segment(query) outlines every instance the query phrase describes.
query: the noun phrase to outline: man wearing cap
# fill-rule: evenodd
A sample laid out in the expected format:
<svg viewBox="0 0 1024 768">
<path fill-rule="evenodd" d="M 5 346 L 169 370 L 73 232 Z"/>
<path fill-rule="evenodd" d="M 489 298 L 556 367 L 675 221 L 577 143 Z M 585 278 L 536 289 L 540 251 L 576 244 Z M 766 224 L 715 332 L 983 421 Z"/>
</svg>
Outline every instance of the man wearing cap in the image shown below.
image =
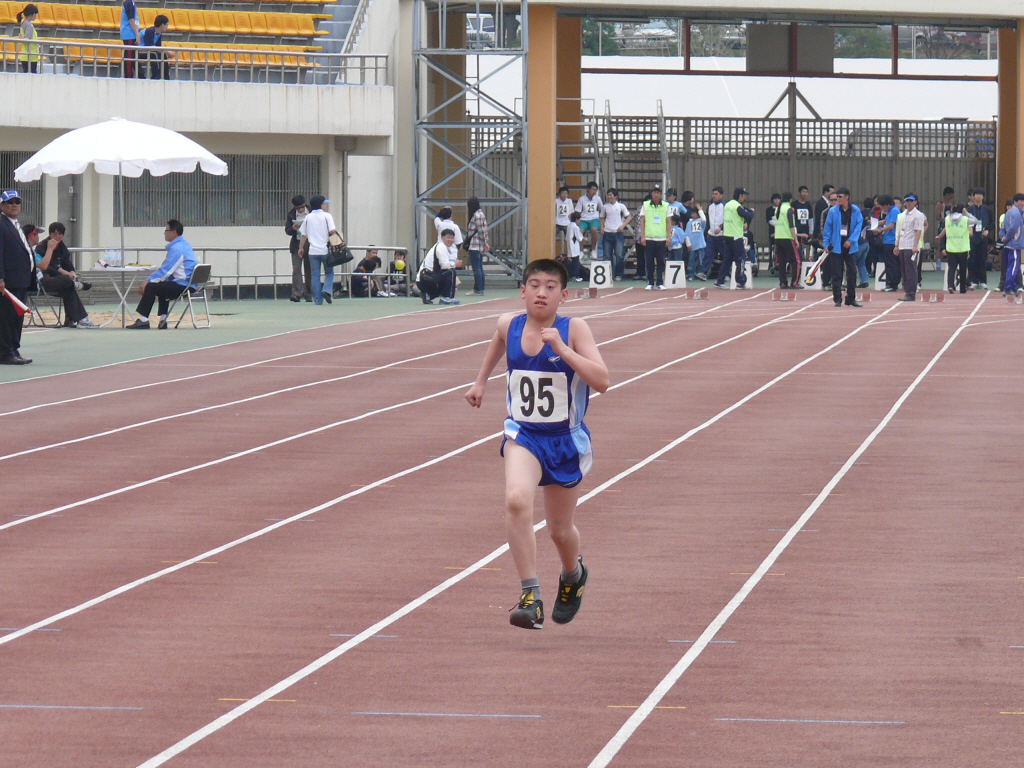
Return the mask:
<svg viewBox="0 0 1024 768">
<path fill-rule="evenodd" d="M 651 199 L 643 204 L 639 221 L 640 241 L 645 250 L 647 282 L 646 290 L 664 290 L 664 277 L 669 235 L 668 220 L 670 213 L 670 206 L 662 200 L 660 187 L 656 186 L 651 189 Z"/>
<path fill-rule="evenodd" d="M 830 266 L 831 274 L 830 281 L 835 307 L 843 306 L 842 290 L 844 268 L 846 273 L 847 287 L 845 305 L 857 307 L 863 306 L 856 301 L 856 290 L 858 279 L 858 272 L 855 260 L 855 255 L 852 251 L 859 242 L 861 230 L 863 226 L 863 215 L 858 207 L 851 205 L 849 189 L 842 187 L 836 190 L 837 204 L 828 210 L 822 232 L 822 246 L 828 254 L 827 262 Z"/>
<path fill-rule="evenodd" d="M 0 365 L 25 365 L 33 361 L 20 356 L 20 348 L 23 323 L 23 318 L 18 312 L 16 306 L 4 292 L 8 292 L 24 304 L 28 298 L 28 291 L 35 287 L 35 263 L 32 251 L 18 221 L 21 210 L 22 200 L 16 190 L 5 190 L 0 195 Z"/>
<path fill-rule="evenodd" d="M 904 198 L 905 211 L 899 215 L 894 252 L 899 258 L 901 275 L 903 279 L 905 294 L 899 301 L 915 301 L 918 283 L 917 263 L 920 257 L 920 248 L 924 231 L 927 226 L 927 219 L 918 208 L 918 197 L 912 193 Z"/>
<path fill-rule="evenodd" d="M 755 212 L 743 206 L 748 193 L 744 187 L 737 187 L 734 191 L 733 199 L 726 204 L 723 212 L 725 248 L 715 286 L 717 288 L 725 288 L 724 282 L 730 277 L 732 265 L 735 264 L 736 274 L 736 284 L 739 289 L 746 289 L 746 278 L 744 270 L 745 253 L 744 246 L 744 221 L 749 222 L 753 220 Z"/>
</svg>

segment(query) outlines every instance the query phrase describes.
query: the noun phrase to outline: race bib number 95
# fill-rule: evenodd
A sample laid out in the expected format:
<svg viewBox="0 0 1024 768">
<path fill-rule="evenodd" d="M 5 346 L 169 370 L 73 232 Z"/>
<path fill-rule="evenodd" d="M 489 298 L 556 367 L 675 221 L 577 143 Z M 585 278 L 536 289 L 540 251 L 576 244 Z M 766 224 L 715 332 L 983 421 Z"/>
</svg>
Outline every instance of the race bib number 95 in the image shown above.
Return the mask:
<svg viewBox="0 0 1024 768">
<path fill-rule="evenodd" d="M 556 423 L 568 420 L 568 403 L 567 378 L 565 373 L 557 372 L 542 372 L 523 370 L 516 370 L 510 373 L 509 383 L 511 400 L 510 415 L 513 420 L 523 423 Z"/>
</svg>

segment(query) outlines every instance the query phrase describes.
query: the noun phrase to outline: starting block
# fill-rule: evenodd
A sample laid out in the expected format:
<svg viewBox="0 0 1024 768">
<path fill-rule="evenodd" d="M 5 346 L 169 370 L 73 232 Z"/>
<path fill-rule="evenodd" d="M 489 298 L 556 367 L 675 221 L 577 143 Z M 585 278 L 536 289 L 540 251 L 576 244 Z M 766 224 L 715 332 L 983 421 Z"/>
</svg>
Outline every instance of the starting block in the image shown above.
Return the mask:
<svg viewBox="0 0 1024 768">
<path fill-rule="evenodd" d="M 797 295 L 797 291 L 783 290 L 774 290 L 771 294 L 771 301 L 796 301 Z"/>
<path fill-rule="evenodd" d="M 577 289 L 575 293 L 575 298 L 580 299 L 594 299 L 598 298 L 598 288 L 593 288 Z"/>
<path fill-rule="evenodd" d="M 706 288 L 699 288 L 701 289 L 685 290 L 682 291 L 681 297 L 685 299 L 701 300 L 705 300 L 709 299 L 709 290 Z"/>
<path fill-rule="evenodd" d="M 872 300 L 872 293 L 865 291 L 856 293 L 856 300 L 862 303 L 869 302 Z"/>
<path fill-rule="evenodd" d="M 753 277 L 752 272 L 752 264 L 748 261 L 744 261 L 744 272 L 746 279 L 745 285 L 748 289 L 752 287 L 752 281 Z M 736 273 L 735 262 L 732 262 L 731 267 L 729 290 L 737 290 L 736 277 Z"/>
<path fill-rule="evenodd" d="M 946 292 L 934 291 L 923 291 L 918 294 L 921 301 L 932 303 L 941 303 L 945 301 Z"/>
<path fill-rule="evenodd" d="M 1019 305 L 1024 304 L 1024 296 L 1011 294 L 1004 296 L 1008 304 L 1015 304 Z"/>
</svg>

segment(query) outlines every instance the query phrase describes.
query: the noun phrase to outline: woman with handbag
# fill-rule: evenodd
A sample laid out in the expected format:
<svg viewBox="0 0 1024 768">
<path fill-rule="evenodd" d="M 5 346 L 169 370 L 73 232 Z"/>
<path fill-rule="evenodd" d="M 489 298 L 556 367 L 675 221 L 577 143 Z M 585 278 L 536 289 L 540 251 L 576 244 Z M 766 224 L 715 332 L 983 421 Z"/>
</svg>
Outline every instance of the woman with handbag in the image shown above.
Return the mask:
<svg viewBox="0 0 1024 768">
<path fill-rule="evenodd" d="M 484 295 L 485 280 L 482 260 L 483 254 L 490 251 L 487 220 L 477 197 L 473 196 L 467 201 L 468 221 L 468 248 L 474 279 L 474 288 L 467 295 L 472 295 L 480 296 Z"/>
<path fill-rule="evenodd" d="M 341 246 L 342 240 L 335 227 L 333 219 L 324 207 L 330 202 L 321 195 L 315 195 L 309 201 L 310 211 L 302 222 L 299 231 L 301 236 L 300 253 L 308 254 L 310 262 L 313 300 L 315 304 L 332 303 L 334 268 L 328 265 L 329 248 Z M 321 280 L 321 268 L 324 272 L 326 278 Z"/>
</svg>

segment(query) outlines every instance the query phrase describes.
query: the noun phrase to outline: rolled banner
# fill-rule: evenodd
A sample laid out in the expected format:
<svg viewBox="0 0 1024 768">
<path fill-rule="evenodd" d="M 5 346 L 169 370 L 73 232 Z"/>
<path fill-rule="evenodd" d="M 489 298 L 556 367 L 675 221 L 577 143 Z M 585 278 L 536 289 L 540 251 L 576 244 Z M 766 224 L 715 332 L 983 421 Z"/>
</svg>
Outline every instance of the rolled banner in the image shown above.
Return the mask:
<svg viewBox="0 0 1024 768">
<path fill-rule="evenodd" d="M 17 315 L 22 316 L 28 312 L 30 312 L 28 306 L 22 302 L 7 289 L 5 287 L 3 295 L 11 301 L 15 308 Z"/>
</svg>

